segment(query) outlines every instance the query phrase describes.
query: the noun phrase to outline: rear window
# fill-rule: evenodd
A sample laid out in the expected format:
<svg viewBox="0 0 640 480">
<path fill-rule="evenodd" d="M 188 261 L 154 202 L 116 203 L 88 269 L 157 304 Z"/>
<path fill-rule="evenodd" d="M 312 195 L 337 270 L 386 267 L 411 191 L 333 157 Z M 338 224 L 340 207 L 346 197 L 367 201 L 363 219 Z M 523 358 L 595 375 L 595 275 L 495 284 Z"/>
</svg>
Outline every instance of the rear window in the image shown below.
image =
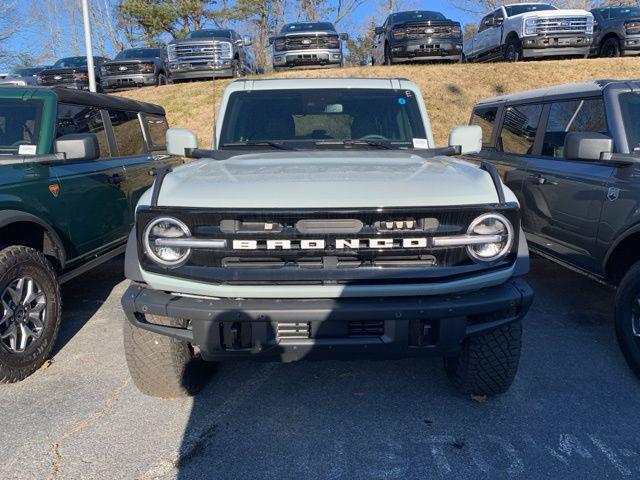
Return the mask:
<svg viewBox="0 0 640 480">
<path fill-rule="evenodd" d="M 482 130 L 483 146 L 487 146 L 490 145 L 492 135 L 496 120 L 498 108 L 496 107 L 481 107 L 474 110 L 470 125 L 475 125 L 480 126 Z"/>
<path fill-rule="evenodd" d="M 165 117 L 160 116 L 144 115 L 143 117 L 145 122 L 148 134 L 150 146 L 153 150 L 163 150 L 166 146 L 166 133 L 168 129 L 168 125 Z"/>
<path fill-rule="evenodd" d="M 640 94 L 634 93 L 625 93 L 620 95 L 620 104 L 622 112 L 629 145 L 630 151 L 640 153 L 640 123 L 637 118 L 640 118 Z"/>
<path fill-rule="evenodd" d="M 141 155 L 146 153 L 146 149 L 140 121 L 136 112 L 132 112 L 116 110 L 110 110 L 109 113 L 118 150 L 119 156 L 128 156 Z"/>
<path fill-rule="evenodd" d="M 0 154 L 18 154 L 21 145 L 38 145 L 39 134 L 43 104 L 38 100 L 0 99 Z"/>
</svg>

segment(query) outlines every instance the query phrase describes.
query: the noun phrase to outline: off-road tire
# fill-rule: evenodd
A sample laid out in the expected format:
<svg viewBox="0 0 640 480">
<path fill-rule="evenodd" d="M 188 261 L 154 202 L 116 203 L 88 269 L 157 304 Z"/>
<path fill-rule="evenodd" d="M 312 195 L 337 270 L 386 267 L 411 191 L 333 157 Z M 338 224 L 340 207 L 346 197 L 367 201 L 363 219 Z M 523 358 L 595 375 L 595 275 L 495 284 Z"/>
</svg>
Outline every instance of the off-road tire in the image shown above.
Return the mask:
<svg viewBox="0 0 640 480">
<path fill-rule="evenodd" d="M 150 396 L 164 398 L 174 398 L 194 395 L 203 387 L 206 382 L 207 367 L 201 359 L 195 355 L 192 347 L 189 343 L 142 329 L 125 320 L 123 332 L 124 336 L 124 348 L 127 365 L 134 383 L 141 392 Z M 176 327 L 183 327 L 187 324 L 184 320 L 147 315 L 147 320 L 151 323 Z"/>
<path fill-rule="evenodd" d="M 602 45 L 600 49 L 599 56 L 606 58 L 613 58 L 620 57 L 621 51 L 620 43 L 617 38 L 610 37 Z"/>
<path fill-rule="evenodd" d="M 513 39 L 506 43 L 503 57 L 505 62 L 509 62 L 514 63 L 520 61 L 522 58 L 522 49 L 520 41 L 517 39 Z"/>
<path fill-rule="evenodd" d="M 616 293 L 615 304 L 615 329 L 619 345 L 628 364 L 635 374 L 640 377 L 640 337 L 634 334 L 633 321 L 634 310 L 640 311 L 640 307 L 637 303 L 640 292 L 640 262 L 637 262 L 627 271 L 619 285 Z"/>
<path fill-rule="evenodd" d="M 56 273 L 53 267 L 43 254 L 32 248 L 21 246 L 11 246 L 0 250 L 0 294 L 8 285 L 21 276 L 29 276 L 38 282 L 46 296 L 47 304 L 43 331 L 40 338 L 36 339 L 21 353 L 12 352 L 0 341 L 0 383 L 13 383 L 23 380 L 39 369 L 49 356 L 52 350 L 58 335 L 61 319 L 61 295 Z"/>
<path fill-rule="evenodd" d="M 464 340 L 459 356 L 445 358 L 445 369 L 450 380 L 462 393 L 478 395 L 494 395 L 506 392 L 512 384 L 517 371 L 521 350 L 522 326 L 520 320 L 479 335 L 472 336 Z"/>
</svg>

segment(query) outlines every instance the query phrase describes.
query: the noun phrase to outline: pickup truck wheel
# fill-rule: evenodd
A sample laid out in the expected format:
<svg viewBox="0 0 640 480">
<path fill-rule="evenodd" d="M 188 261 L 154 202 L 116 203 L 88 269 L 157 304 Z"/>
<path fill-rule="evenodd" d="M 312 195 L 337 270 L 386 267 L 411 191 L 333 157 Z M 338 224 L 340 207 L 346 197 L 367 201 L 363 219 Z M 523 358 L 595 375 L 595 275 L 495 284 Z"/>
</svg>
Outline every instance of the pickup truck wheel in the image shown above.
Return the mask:
<svg viewBox="0 0 640 480">
<path fill-rule="evenodd" d="M 610 38 L 605 41 L 601 47 L 600 52 L 600 57 L 613 58 L 620 57 L 621 53 L 620 45 L 619 41 L 615 38 Z"/>
<path fill-rule="evenodd" d="M 167 85 L 168 83 L 167 78 L 163 73 L 159 73 L 157 79 L 156 86 L 160 86 Z"/>
<path fill-rule="evenodd" d="M 459 356 L 445 358 L 445 369 L 450 380 L 462 393 L 480 395 L 493 395 L 506 392 L 512 384 L 517 371 L 521 351 L 522 323 L 518 321 L 495 329 L 483 334 L 470 337 L 464 340 Z"/>
<path fill-rule="evenodd" d="M 618 287 L 615 300 L 615 327 L 617 339 L 623 354 L 628 364 L 635 374 L 640 377 L 640 262 L 636 262 L 628 271 L 624 276 Z"/>
<path fill-rule="evenodd" d="M 386 46 L 385 44 L 384 59 L 384 65 L 390 66 L 388 65 L 393 65 L 393 61 L 391 57 L 391 54 L 390 49 L 388 43 Z"/>
<path fill-rule="evenodd" d="M 233 61 L 232 73 L 232 77 L 235 78 L 240 78 L 242 75 L 242 73 L 239 61 L 237 59 Z"/>
<path fill-rule="evenodd" d="M 40 368 L 51 352 L 58 334 L 61 318 L 61 295 L 56 273 L 50 263 L 43 254 L 31 248 L 20 246 L 11 246 L 0 251 L 0 383 L 13 383 L 24 379 Z"/>
<path fill-rule="evenodd" d="M 520 42 L 516 38 L 508 42 L 505 48 L 504 57 L 505 62 L 518 62 L 522 57 L 522 51 Z"/>
<path fill-rule="evenodd" d="M 126 360 L 132 379 L 139 390 L 146 395 L 163 398 L 173 398 L 194 395 L 206 384 L 206 365 L 195 353 L 193 348 L 189 343 L 166 336 L 157 334 L 134 326 L 130 322 L 125 320 L 124 329 L 124 348 Z M 151 323 L 176 327 L 185 327 L 185 320 L 154 316 L 148 316 L 147 320 Z"/>
</svg>

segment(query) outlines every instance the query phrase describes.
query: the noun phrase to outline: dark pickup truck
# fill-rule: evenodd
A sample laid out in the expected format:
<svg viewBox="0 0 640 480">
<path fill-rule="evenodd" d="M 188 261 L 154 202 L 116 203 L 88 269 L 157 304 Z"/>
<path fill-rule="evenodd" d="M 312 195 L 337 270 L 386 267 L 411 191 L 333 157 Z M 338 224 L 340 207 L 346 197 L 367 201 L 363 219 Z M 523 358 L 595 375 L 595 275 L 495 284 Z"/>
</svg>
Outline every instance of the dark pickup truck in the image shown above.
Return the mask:
<svg viewBox="0 0 640 480">
<path fill-rule="evenodd" d="M 618 57 L 622 55 L 640 55 L 640 7 L 636 6 L 634 7 L 614 7 L 598 8 L 591 11 L 596 21 L 592 53 L 602 57 Z"/>
<path fill-rule="evenodd" d="M 491 162 L 499 169 L 505 183 L 517 196 L 523 212 L 522 226 L 532 250 L 559 263 L 616 288 L 615 321 L 619 342 L 631 367 L 640 375 L 640 223 L 640 81 L 614 81 L 608 80 L 560 86 L 483 100 L 474 109 L 471 122 L 482 127 L 484 134 L 482 152 L 471 159 Z"/>
<path fill-rule="evenodd" d="M 164 110 L 158 106 L 116 97 L 55 87 L 1 87 L 0 92 L 0 383 L 15 382 L 23 379 L 40 367 L 52 350 L 61 323 L 61 301 L 60 284 L 123 252 L 128 234 L 134 221 L 134 208 L 139 198 L 152 182 L 149 170 L 178 160 L 167 155 L 164 144 L 167 127 Z"/>
<path fill-rule="evenodd" d="M 169 72 L 167 58 L 164 48 L 133 48 L 124 50 L 117 54 L 114 60 L 103 63 L 100 68 L 100 80 L 103 90 L 148 86 L 158 86 L 167 84 Z"/>
<path fill-rule="evenodd" d="M 298 22 L 284 25 L 278 34 L 268 39 L 273 48 L 272 57 L 273 67 L 275 71 L 287 68 L 335 68 L 343 66 L 344 62 L 342 47 L 342 42 L 348 39 L 348 34 L 339 34 L 331 22 Z"/>
<path fill-rule="evenodd" d="M 430 11 L 408 11 L 390 14 L 383 25 L 375 29 L 376 36 L 372 54 L 373 63 L 390 65 L 396 63 L 415 61 L 447 60 L 460 61 L 462 56 L 463 44 L 462 32 L 460 23 L 447 19 L 442 13 Z"/>
<path fill-rule="evenodd" d="M 63 58 L 55 62 L 51 68 L 44 70 L 37 75 L 37 84 L 43 86 L 59 86 L 81 90 L 89 90 L 88 64 L 85 56 Z M 93 59 L 96 78 L 97 88 L 100 92 L 101 88 L 99 76 L 99 68 L 105 62 L 109 61 L 109 58 L 94 56 Z"/>
</svg>

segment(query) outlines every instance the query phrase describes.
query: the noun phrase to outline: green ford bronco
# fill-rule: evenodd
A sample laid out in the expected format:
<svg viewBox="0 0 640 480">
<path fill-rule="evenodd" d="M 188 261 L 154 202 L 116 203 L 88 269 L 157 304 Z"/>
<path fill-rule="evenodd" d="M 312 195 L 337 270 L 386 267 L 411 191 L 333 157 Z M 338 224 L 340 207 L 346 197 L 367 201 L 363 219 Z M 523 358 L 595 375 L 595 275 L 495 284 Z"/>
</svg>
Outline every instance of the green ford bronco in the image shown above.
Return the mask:
<svg viewBox="0 0 640 480">
<path fill-rule="evenodd" d="M 28 376 L 44 362 L 53 347 L 60 326 L 61 312 L 60 284 L 124 251 L 125 242 L 134 220 L 134 206 L 152 181 L 149 170 L 176 161 L 166 154 L 164 143 L 167 126 L 164 110 L 160 107 L 120 98 L 59 88 L 29 87 L 0 87 L 0 383 L 15 382 Z"/>
</svg>

